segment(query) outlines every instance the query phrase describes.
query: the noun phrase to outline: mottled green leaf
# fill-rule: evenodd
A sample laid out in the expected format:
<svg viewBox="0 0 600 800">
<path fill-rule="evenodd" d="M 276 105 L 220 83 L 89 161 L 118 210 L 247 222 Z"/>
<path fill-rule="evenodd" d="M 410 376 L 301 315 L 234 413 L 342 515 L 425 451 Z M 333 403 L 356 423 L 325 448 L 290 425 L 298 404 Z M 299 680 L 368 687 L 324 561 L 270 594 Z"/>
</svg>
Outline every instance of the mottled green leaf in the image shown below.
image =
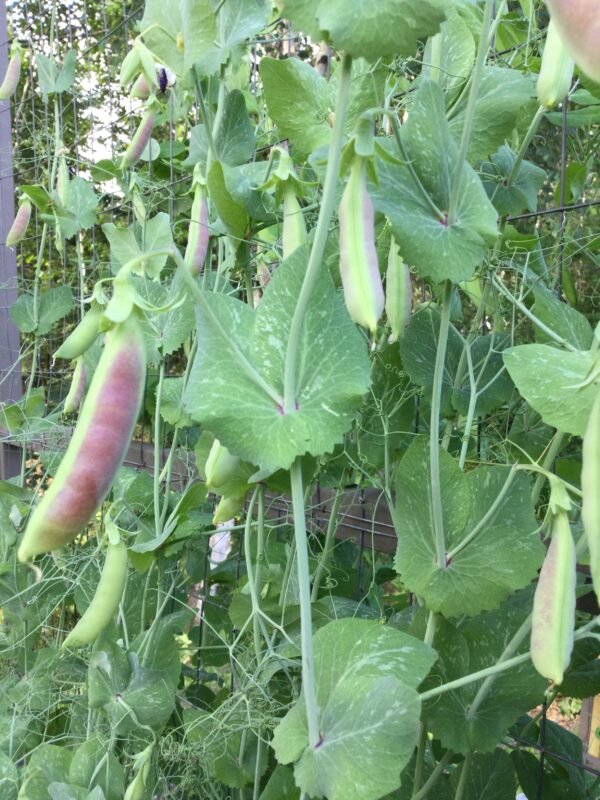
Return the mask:
<svg viewBox="0 0 600 800">
<path fill-rule="evenodd" d="M 5 800 L 16 800 L 18 792 L 18 774 L 17 769 L 14 763 L 5 753 L 0 750 L 0 796 Z"/>
<path fill-rule="evenodd" d="M 537 196 L 546 178 L 546 172 L 529 161 L 522 161 L 510 185 L 507 185 L 517 156 L 508 146 L 504 145 L 491 157 L 489 162 L 482 163 L 480 169 L 483 185 L 499 215 L 504 216 L 511 214 L 517 214 L 525 210 L 534 212 L 537 207 Z"/>
<path fill-rule="evenodd" d="M 589 350 L 592 344 L 594 334 L 591 325 L 585 316 L 567 303 L 560 300 L 556 294 L 542 284 L 536 284 L 533 289 L 535 301 L 532 311 L 539 320 L 569 343 L 581 350 Z M 548 343 L 551 339 L 540 328 L 535 327 L 536 340 L 541 343 Z"/>
<path fill-rule="evenodd" d="M 287 469 L 297 456 L 307 453 L 318 455 L 331 451 L 349 427 L 369 383 L 369 362 L 363 337 L 349 319 L 345 307 L 324 270 L 312 295 L 298 343 L 296 409 L 283 413 L 282 402 L 286 355 L 291 323 L 306 266 L 307 248 L 302 246 L 280 266 L 270 282 L 256 312 L 240 301 L 220 294 L 205 293 L 206 305 L 197 307 L 197 329 L 200 343 L 183 401 L 190 415 L 214 434 L 233 454 L 270 472 L 280 468 Z"/>
<path fill-rule="evenodd" d="M 310 796 L 325 796 L 331 800 L 375 800 L 400 786 L 400 772 L 409 759 L 416 743 L 420 704 L 416 689 L 435 661 L 435 653 L 419 640 L 376 622 L 356 619 L 334 620 L 318 630 L 314 637 L 315 680 L 319 719 L 320 742 L 315 746 L 309 746 L 304 701 L 302 696 L 279 724 L 274 733 L 273 744 L 278 761 L 283 764 L 295 762 L 296 783 Z"/>
<path fill-rule="evenodd" d="M 435 697 L 424 704 L 424 717 L 429 730 L 444 746 L 458 752 L 466 753 L 472 751 L 493 752 L 509 726 L 523 714 L 541 702 L 547 683 L 536 671 L 529 660 L 513 668 L 498 674 L 487 690 L 481 692 L 483 680 L 473 682 Z M 440 619 L 433 644 L 440 657 L 422 687 L 424 691 L 495 664 L 530 614 L 534 593 L 528 588 L 522 592 L 511 595 L 503 605 L 495 611 L 484 613 L 472 619 L 463 619 L 454 623 Z M 529 630 L 525 630 L 516 653 L 527 653 L 529 646 Z"/>
<path fill-rule="evenodd" d="M 450 197 L 458 156 L 458 147 L 451 136 L 445 116 L 444 98 L 440 88 L 431 80 L 421 85 L 409 110 L 408 120 L 402 128 L 401 135 L 405 153 L 400 153 L 394 139 L 385 144 L 386 150 L 401 163 L 393 163 L 386 159 L 378 160 L 378 184 L 369 188 L 375 207 L 387 215 L 402 256 L 407 263 L 414 265 L 422 276 L 440 282 L 448 279 L 457 282 L 470 279 L 497 234 L 497 214 L 490 202 L 478 176 L 467 163 L 460 167 L 460 183 L 454 223 L 448 223 Z"/>
<path fill-rule="evenodd" d="M 487 66 L 484 70 L 479 89 L 468 153 L 469 160 L 472 164 L 489 157 L 499 149 L 510 137 L 517 124 L 518 117 L 529 102 L 534 102 L 535 92 L 532 74 L 524 74 L 516 70 L 492 66 Z M 450 130 L 456 141 L 460 141 L 465 120 L 468 94 L 466 94 L 457 108 L 452 110 L 449 124 Z"/>
<path fill-rule="evenodd" d="M 214 161 L 211 166 L 207 180 L 210 197 L 224 226 L 230 235 L 236 239 L 240 240 L 244 238 L 248 224 L 248 214 L 242 205 L 234 199 L 226 183 L 223 165 L 218 161 Z"/>
<path fill-rule="evenodd" d="M 444 416 L 450 415 L 453 409 L 466 416 L 472 393 L 469 371 L 465 362 L 458 382 L 458 370 L 465 346 L 470 348 L 473 374 L 477 396 L 474 413 L 478 415 L 488 413 L 509 400 L 513 389 L 512 381 L 503 366 L 502 353 L 509 343 L 508 337 L 494 333 L 475 338 L 468 346 L 461 337 L 455 327 L 450 325 L 446 355 L 442 379 L 441 412 Z M 426 398 L 430 398 L 433 386 L 435 361 L 440 325 L 440 314 L 437 309 L 424 308 L 412 317 L 400 342 L 403 364 L 412 381 L 424 388 Z"/>
<path fill-rule="evenodd" d="M 517 790 L 517 784 L 514 769 L 509 755 L 505 750 L 497 749 L 491 753 L 476 753 L 465 766 L 466 772 L 466 780 L 464 784 L 462 796 L 463 800 L 514 800 Z M 456 793 L 461 776 L 461 770 L 457 769 L 453 775 L 453 787 Z"/>
<path fill-rule="evenodd" d="M 329 116 L 335 106 L 331 87 L 325 79 L 310 65 L 297 59 L 282 60 L 267 58 L 262 58 L 260 65 L 260 71 L 268 112 L 277 126 L 279 138 L 287 138 L 300 154 L 308 155 L 314 150 L 329 143 L 331 132 Z"/>
<path fill-rule="evenodd" d="M 238 90 L 233 90 L 226 97 L 223 113 L 215 138 L 215 146 L 219 160 L 225 164 L 234 165 L 242 164 L 251 159 L 254 153 L 255 145 L 254 129 L 247 112 L 243 94 Z"/>
<path fill-rule="evenodd" d="M 583 437 L 594 400 L 598 392 L 598 377 L 594 378 L 594 371 L 598 369 L 598 359 L 593 353 L 564 351 L 553 346 L 538 344 L 527 344 L 514 347 L 504 352 L 503 357 L 508 370 L 521 395 L 541 416 L 545 423 L 567 433 Z"/>
<path fill-rule="evenodd" d="M 495 608 L 513 591 L 527 585 L 536 575 L 544 554 L 530 497 L 530 479 L 522 473 L 512 475 L 512 481 L 500 501 L 496 502 L 509 476 L 509 469 L 499 466 L 480 467 L 464 474 L 452 456 L 440 448 L 440 477 L 444 543 L 444 564 L 438 561 L 436 536 L 431 511 L 433 501 L 428 439 L 418 436 L 398 465 L 396 485 L 397 497 L 394 519 L 398 542 L 395 566 L 407 588 L 417 594 L 430 610 L 449 616 L 465 614 L 474 615 L 483 610 Z M 479 533 L 462 544 L 477 526 Z"/>
</svg>

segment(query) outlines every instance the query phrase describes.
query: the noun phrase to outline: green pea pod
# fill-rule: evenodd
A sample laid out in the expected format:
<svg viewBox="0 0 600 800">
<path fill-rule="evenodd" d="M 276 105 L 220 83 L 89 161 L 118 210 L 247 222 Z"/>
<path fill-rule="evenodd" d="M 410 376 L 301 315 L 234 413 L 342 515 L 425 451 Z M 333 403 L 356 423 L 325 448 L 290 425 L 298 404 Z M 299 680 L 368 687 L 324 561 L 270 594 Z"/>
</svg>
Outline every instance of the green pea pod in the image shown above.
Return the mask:
<svg viewBox="0 0 600 800">
<path fill-rule="evenodd" d="M 198 275 L 201 271 L 207 254 L 209 237 L 208 220 L 208 207 L 204 189 L 201 184 L 196 184 L 190 219 L 188 238 L 184 260 L 188 268 L 193 275 Z"/>
<path fill-rule="evenodd" d="M 128 319 L 107 333 L 104 349 L 93 377 L 71 440 L 50 486 L 31 515 L 18 551 L 18 559 L 24 563 L 37 555 L 57 549 L 73 539 L 83 530 L 107 495 L 129 445 L 141 404 L 145 385 L 146 369 L 146 351 L 142 332 L 135 316 Z"/>
<path fill-rule="evenodd" d="M 63 414 L 73 414 L 78 411 L 85 392 L 86 382 L 86 370 L 83 357 L 79 356 L 76 360 L 76 363 L 69 391 L 65 399 L 63 409 Z"/>
<path fill-rule="evenodd" d="M 583 439 L 581 481 L 582 494 L 582 521 L 588 547 L 590 567 L 594 590 L 600 602 L 600 391 L 594 401 Z"/>
<path fill-rule="evenodd" d="M 596 82 L 600 84 L 600 8 L 597 0 L 546 0 L 552 19 L 555 23 L 562 39 L 575 62 L 587 76 Z"/>
<path fill-rule="evenodd" d="M 58 167 L 56 182 L 56 189 L 58 197 L 63 208 L 67 207 L 69 180 L 69 175 L 67 163 L 65 157 L 61 156 Z"/>
<path fill-rule="evenodd" d="M 383 312 L 385 301 L 374 239 L 374 210 L 366 185 L 366 164 L 363 158 L 354 158 L 349 179 L 343 193 L 339 209 L 340 267 L 345 303 L 352 320 L 375 334 L 377 327 L 377 323 Z"/>
<path fill-rule="evenodd" d="M 244 507 L 247 491 L 242 495 L 231 496 L 223 495 L 215 510 L 212 521 L 214 525 L 226 522 L 234 518 L 239 516 Z"/>
<path fill-rule="evenodd" d="M 224 486 L 232 478 L 240 464 L 240 457 L 230 454 L 230 451 L 221 444 L 218 439 L 215 439 L 211 447 L 205 466 L 206 483 L 209 490 L 219 492 L 218 490 Z"/>
<path fill-rule="evenodd" d="M 54 354 L 52 358 L 60 358 L 70 360 L 76 359 L 87 351 L 96 340 L 100 332 L 100 321 L 103 313 L 102 308 L 94 303 L 86 313 L 80 322 Z"/>
<path fill-rule="evenodd" d="M 127 547 L 120 541 L 118 544 L 108 544 L 105 561 L 95 593 L 89 606 L 62 644 L 64 648 L 76 648 L 83 647 L 93 642 L 113 619 L 121 600 L 127 576 L 128 560 Z"/>
<path fill-rule="evenodd" d="M 136 773 L 134 778 L 128 786 L 123 800 L 144 800 L 146 793 L 146 786 L 148 779 L 151 766 L 151 760 L 154 744 L 153 742 L 141 752 L 135 755 L 134 758 Z"/>
<path fill-rule="evenodd" d="M 150 84 L 144 74 L 142 72 L 134 82 L 130 91 L 130 97 L 145 100 L 150 96 L 151 90 Z"/>
<path fill-rule="evenodd" d="M 389 338 L 389 343 L 397 342 L 409 321 L 411 312 L 412 300 L 412 286 L 410 274 L 410 270 L 398 252 L 397 245 L 392 236 L 390 246 L 386 276 L 386 292 L 385 307 L 388 320 L 392 332 Z"/>
<path fill-rule="evenodd" d="M 540 573 L 534 598 L 530 652 L 532 661 L 537 671 L 544 677 L 551 680 L 558 686 L 562 683 L 564 671 L 569 665 L 574 639 L 576 567 L 576 553 L 567 513 L 561 508 L 553 519 L 550 544 Z"/>
<path fill-rule="evenodd" d="M 137 163 L 141 156 L 151 137 L 155 122 L 155 115 L 153 110 L 149 109 L 144 114 L 133 137 L 124 154 L 121 161 L 121 169 L 129 168 L 133 166 Z"/>
<path fill-rule="evenodd" d="M 126 55 L 121 63 L 120 72 L 120 83 L 122 87 L 125 87 L 133 81 L 141 66 L 141 60 L 139 51 L 136 47 L 132 47 Z"/>
<path fill-rule="evenodd" d="M 21 68 L 21 56 L 19 52 L 15 52 L 11 57 L 2 83 L 0 86 L 0 100 L 8 100 L 15 92 L 20 78 Z"/>
<path fill-rule="evenodd" d="M 9 247 L 14 247 L 22 241 L 25 236 L 31 218 L 32 208 L 30 201 L 25 198 L 20 204 L 14 219 L 13 224 L 6 237 L 6 245 Z"/>
<path fill-rule="evenodd" d="M 537 95 L 540 105 L 546 108 L 553 108 L 567 96 L 571 85 L 575 64 L 562 40 L 555 23 L 551 20 L 548 27 L 540 71 L 537 83 Z"/>
<path fill-rule="evenodd" d="M 286 259 L 299 247 L 307 241 L 307 232 L 303 212 L 292 183 L 289 180 L 285 185 L 283 195 L 283 229 L 282 238 L 283 258 Z"/>
</svg>

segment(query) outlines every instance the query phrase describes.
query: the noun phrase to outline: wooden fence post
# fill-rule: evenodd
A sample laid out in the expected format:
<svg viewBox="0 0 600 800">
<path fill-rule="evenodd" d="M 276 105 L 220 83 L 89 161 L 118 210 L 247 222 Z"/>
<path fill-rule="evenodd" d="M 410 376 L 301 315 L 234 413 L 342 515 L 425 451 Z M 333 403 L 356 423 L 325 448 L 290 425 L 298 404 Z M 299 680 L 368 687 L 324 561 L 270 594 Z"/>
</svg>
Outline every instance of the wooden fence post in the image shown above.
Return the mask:
<svg viewBox="0 0 600 800">
<path fill-rule="evenodd" d="M 0 101 L 0 402 L 13 402 L 19 400 L 22 394 L 21 367 L 19 360 L 20 346 L 19 332 L 9 316 L 9 308 L 17 297 L 17 267 L 15 251 L 5 245 L 6 237 L 14 218 L 14 192 L 12 146 L 11 100 Z M 5 479 L 17 475 L 20 467 L 20 457 L 15 458 L 16 448 L 0 441 L 0 478 Z M 0 76 L 4 76 L 8 62 L 9 49 L 6 2 L 1 2 L 0 7 Z"/>
</svg>

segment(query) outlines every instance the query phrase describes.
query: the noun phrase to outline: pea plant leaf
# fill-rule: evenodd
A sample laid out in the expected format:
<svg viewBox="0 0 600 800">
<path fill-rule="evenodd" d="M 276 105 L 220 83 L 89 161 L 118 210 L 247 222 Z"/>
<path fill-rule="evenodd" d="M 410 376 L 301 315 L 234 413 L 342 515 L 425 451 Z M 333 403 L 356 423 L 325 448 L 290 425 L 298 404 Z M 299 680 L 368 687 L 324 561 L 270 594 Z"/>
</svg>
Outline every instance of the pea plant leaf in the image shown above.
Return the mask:
<svg viewBox="0 0 600 800">
<path fill-rule="evenodd" d="M 182 10 L 182 3 L 171 3 L 167 4 L 162 0 L 146 0 L 144 7 L 144 14 L 139 23 L 139 31 L 143 36 L 144 43 L 155 56 L 158 61 L 178 75 L 182 75 L 184 71 L 184 54 L 177 46 L 177 33 L 183 33 L 184 45 L 190 36 L 190 32 L 193 28 L 192 21 L 186 20 L 186 29 L 184 30 Z M 198 17 L 202 16 L 203 11 L 209 4 L 208 0 L 200 0 L 196 4 L 188 1 L 185 6 L 196 6 L 196 13 Z M 192 40 L 189 44 L 193 49 L 195 45 Z M 209 28 L 206 35 L 210 34 Z M 199 41 L 204 42 L 204 38 Z"/>
<path fill-rule="evenodd" d="M 200 74 L 210 75 L 219 68 L 221 61 L 221 55 L 214 44 L 218 34 L 217 20 L 210 0 L 181 0 L 180 7 L 184 48 L 183 53 L 183 67 L 185 72 L 196 66 Z M 165 13 L 170 14 L 173 4 L 163 5 Z"/>
<path fill-rule="evenodd" d="M 520 665 L 497 675 L 486 696 L 477 696 L 483 681 L 470 683 L 460 688 L 435 697 L 424 704 L 424 714 L 429 730 L 446 746 L 463 753 L 473 751 L 492 752 L 508 727 L 531 708 L 541 701 L 547 683 L 536 671 L 529 660 Z M 426 690 L 495 664 L 530 613 L 533 599 L 530 587 L 511 595 L 501 607 L 471 619 L 464 618 L 454 624 L 446 620 L 441 620 L 433 644 L 440 658 L 421 688 Z M 516 654 L 528 652 L 529 636 L 525 634 Z"/>
<path fill-rule="evenodd" d="M 246 210 L 243 206 L 232 194 L 227 184 L 224 166 L 218 161 L 214 161 L 210 168 L 207 180 L 209 195 L 226 230 L 233 237 L 240 240 L 244 238 L 248 224 L 248 215 Z"/>
<path fill-rule="evenodd" d="M 484 162 L 480 167 L 484 187 L 499 215 L 504 216 L 511 214 L 517 214 L 525 210 L 534 212 L 537 207 L 537 196 L 546 178 L 546 173 L 543 169 L 528 161 L 522 161 L 510 186 L 507 184 L 516 160 L 516 154 L 505 144 L 500 149 L 492 155 L 489 162 Z"/>
<path fill-rule="evenodd" d="M 52 744 L 44 743 L 34 749 L 24 769 L 23 784 L 19 796 L 28 800 L 48 800 L 48 786 L 53 782 L 61 782 L 68 773 L 72 755 L 72 751 L 64 747 Z"/>
<path fill-rule="evenodd" d="M 222 50 L 222 64 L 226 61 L 233 49 L 237 47 L 251 37 L 260 32 L 269 21 L 272 9 L 272 3 L 268 0 L 229 0 L 223 6 L 220 13 L 220 36 L 219 43 Z"/>
<path fill-rule="evenodd" d="M 17 796 L 19 779 L 17 768 L 9 756 L 0 750 L 0 789 L 5 800 L 17 800 Z"/>
<path fill-rule="evenodd" d="M 421 74 L 426 78 L 431 78 L 438 81 L 446 94 L 452 96 L 470 75 L 476 55 L 476 46 L 473 34 L 456 9 L 449 7 L 446 12 L 447 18 L 440 27 L 441 42 L 439 68 L 430 65 L 431 59 L 428 51 L 431 46 L 432 38 L 428 41 L 426 51 L 423 58 L 423 69 Z"/>
<path fill-rule="evenodd" d="M 223 164 L 236 165 L 243 164 L 253 157 L 255 146 L 255 140 L 254 129 L 247 111 L 243 94 L 238 90 L 232 90 L 226 97 L 223 113 L 215 138 L 215 145 L 219 159 Z"/>
<path fill-rule="evenodd" d="M 260 64 L 260 74 L 269 115 L 277 125 L 279 137 L 288 139 L 300 154 L 308 155 L 314 150 L 329 143 L 331 132 L 329 116 L 333 109 L 334 103 L 331 86 L 317 71 L 308 64 L 297 59 L 280 60 L 263 57 Z"/>
<path fill-rule="evenodd" d="M 572 345 L 583 351 L 587 350 L 591 347 L 594 335 L 591 324 L 584 315 L 571 306 L 559 299 L 555 292 L 538 283 L 534 286 L 533 291 L 535 301 L 532 311 L 540 321 Z M 535 334 L 538 343 L 548 343 L 549 337 L 544 331 L 536 327 Z"/>
<path fill-rule="evenodd" d="M 503 356 L 507 368 L 519 392 L 532 408 L 539 413 L 545 423 L 566 433 L 583 436 L 594 400 L 598 392 L 598 377 L 594 378 L 594 371 L 599 369 L 597 356 L 588 351 L 568 352 L 546 344 L 524 344 L 506 350 Z"/>
<path fill-rule="evenodd" d="M 493 753 L 476 753 L 470 761 L 463 796 L 464 800 L 480 800 L 484 798 L 488 800 L 513 800 L 517 793 L 517 786 L 516 779 L 510 756 L 506 751 L 497 748 Z M 455 794 L 458 787 L 462 770 L 455 770 L 452 776 L 452 783 Z"/>
<path fill-rule="evenodd" d="M 423 0 L 417 4 L 407 0 L 381 0 L 375 5 L 369 0 L 359 0 L 353 4 L 353 13 L 348 15 L 345 0 L 329 0 L 320 3 L 317 13 L 319 24 L 335 48 L 347 52 L 356 57 L 363 57 L 370 61 L 401 55 L 409 56 L 414 53 L 419 41 L 437 33 L 441 24 L 445 18 L 445 4 L 439 0 Z"/>
<path fill-rule="evenodd" d="M 469 371 L 466 366 L 457 385 L 457 374 L 464 348 L 469 347 L 476 393 L 475 410 L 476 415 L 489 413 L 510 399 L 513 389 L 513 383 L 503 366 L 502 354 L 509 342 L 507 337 L 494 333 L 478 337 L 469 344 L 464 341 L 455 327 L 450 325 L 448 342 L 442 382 L 441 411 L 443 415 L 450 415 L 453 409 L 464 415 L 468 412 L 472 391 Z M 425 396 L 430 399 L 433 385 L 435 359 L 441 319 L 439 311 L 430 307 L 421 310 L 413 315 L 400 342 L 400 350 L 404 366 L 412 381 L 423 388 Z"/>
<path fill-rule="evenodd" d="M 457 167 L 458 147 L 448 127 L 442 91 L 435 82 L 426 81 L 419 88 L 409 109 L 408 121 L 402 126 L 401 137 L 404 153 L 399 152 L 395 140 L 382 145 L 390 156 L 377 161 L 378 184 L 370 186 L 370 191 L 375 208 L 387 215 L 401 254 L 406 262 L 414 265 L 421 276 L 439 282 L 450 280 L 457 282 L 470 279 L 497 234 L 497 214 L 489 200 L 478 176 L 468 164 L 461 164 L 459 198 L 454 222 L 449 225 L 448 216 L 452 181 Z"/>
<path fill-rule="evenodd" d="M 129 261 L 151 251 L 167 249 L 173 244 L 171 225 L 168 214 L 161 212 L 146 220 L 143 226 L 134 223 L 127 228 L 120 228 L 111 223 L 106 223 L 101 227 L 110 244 L 112 265 L 115 272 Z M 135 270 L 136 274 L 145 274 L 151 278 L 157 277 L 167 260 L 167 255 L 156 255 L 148 258 L 139 264 Z"/>
<path fill-rule="evenodd" d="M 518 118 L 527 104 L 534 101 L 535 91 L 532 75 L 523 75 L 521 71 L 491 66 L 484 69 L 476 104 L 472 135 L 469 143 L 468 158 L 472 164 L 489 157 L 503 145 L 517 125 Z M 465 120 L 468 95 L 464 95 L 457 108 L 451 111 L 449 124 L 450 130 L 456 141 L 460 141 Z"/>
<path fill-rule="evenodd" d="M 435 532 L 430 512 L 432 504 L 429 444 L 425 437 L 417 437 L 401 460 L 397 473 L 397 498 L 394 519 L 398 542 L 395 566 L 407 588 L 421 597 L 429 609 L 447 616 L 472 615 L 498 606 L 511 592 L 526 585 L 534 578 L 541 563 L 544 551 L 530 499 L 530 480 L 522 473 L 512 474 L 510 483 L 506 485 L 510 470 L 500 466 L 481 467 L 464 474 L 456 462 L 445 450 L 440 450 L 440 476 L 447 563 L 437 564 Z M 461 544 L 476 528 L 477 532 L 465 545 Z"/>
<path fill-rule="evenodd" d="M 418 42 L 438 32 L 440 25 L 445 18 L 445 4 L 440 0 L 422 0 L 417 4 L 407 0 L 379 0 L 375 5 L 369 0 L 356 0 L 349 15 L 346 0 L 284 0 L 283 7 L 284 14 L 290 17 L 296 28 L 321 40 L 327 40 L 337 49 L 342 50 L 356 57 L 363 57 L 370 61 L 397 56 L 412 56 L 415 52 Z"/>
<path fill-rule="evenodd" d="M 58 227 L 66 239 L 72 238 L 81 229 L 88 229 L 94 226 L 96 222 L 96 210 L 99 203 L 99 199 L 90 183 L 77 175 L 74 179 L 68 181 L 66 193 L 65 213 L 57 216 Z"/>
<path fill-rule="evenodd" d="M 274 733 L 273 744 L 278 762 L 284 764 L 295 762 L 295 778 L 302 791 L 311 796 L 325 796 L 331 800 L 375 800 L 400 786 L 400 772 L 411 756 L 416 742 L 420 705 L 419 697 L 415 690 L 429 671 L 435 659 L 435 652 L 417 639 L 388 627 L 376 625 L 367 620 L 345 619 L 332 621 L 317 631 L 314 638 L 315 679 L 321 739 L 317 746 L 309 747 L 304 700 L 302 696 L 279 724 Z"/>
<path fill-rule="evenodd" d="M 308 249 L 302 246 L 280 266 L 268 286 L 256 312 L 243 302 L 220 294 L 204 293 L 205 303 L 197 307 L 197 329 L 200 342 L 184 397 L 184 403 L 189 414 L 215 435 L 232 453 L 270 473 L 278 469 L 288 469 L 296 457 L 308 453 L 316 456 L 330 451 L 343 438 L 369 385 L 370 366 L 363 337 L 349 319 L 345 308 L 328 275 L 323 271 L 312 295 L 299 341 L 296 410 L 285 414 L 282 405 L 287 344 L 292 320 L 305 269 Z"/>
<path fill-rule="evenodd" d="M 21 294 L 10 309 L 11 318 L 21 332 L 31 332 L 36 331 L 38 335 L 44 335 L 49 332 L 54 324 L 59 320 L 64 318 L 73 308 L 73 295 L 71 289 L 67 286 L 57 286 L 40 294 L 37 325 L 34 314 L 34 299 L 33 295 L 26 293 Z"/>
</svg>

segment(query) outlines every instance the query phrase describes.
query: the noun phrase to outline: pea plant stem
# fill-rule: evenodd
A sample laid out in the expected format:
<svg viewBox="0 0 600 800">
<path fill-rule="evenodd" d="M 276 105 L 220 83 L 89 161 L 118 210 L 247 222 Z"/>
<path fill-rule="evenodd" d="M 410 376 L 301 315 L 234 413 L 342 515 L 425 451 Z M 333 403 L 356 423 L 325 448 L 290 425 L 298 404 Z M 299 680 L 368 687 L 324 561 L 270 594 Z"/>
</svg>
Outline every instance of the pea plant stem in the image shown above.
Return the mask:
<svg viewBox="0 0 600 800">
<path fill-rule="evenodd" d="M 318 598 L 318 595 L 323 578 L 328 566 L 333 548 L 335 534 L 337 527 L 339 513 L 344 494 L 345 478 L 345 473 L 343 473 L 332 503 L 323 549 L 314 575 L 311 599 L 314 603 Z"/>
<path fill-rule="evenodd" d="M 492 278 L 494 287 L 504 296 L 536 326 L 555 342 L 571 352 L 577 352 L 577 348 L 564 338 L 557 334 L 540 320 L 516 297 L 501 283 L 495 275 Z"/>
<path fill-rule="evenodd" d="M 517 470 L 513 467 L 510 471 L 502 488 L 485 514 L 464 539 L 448 552 L 447 557 L 449 561 L 453 559 L 481 533 L 493 519 L 501 506 L 517 474 Z"/>
<path fill-rule="evenodd" d="M 512 638 L 496 663 L 500 664 L 513 657 L 523 642 L 530 634 L 532 622 L 532 616 L 531 613 L 522 624 Z M 485 678 L 478 690 L 473 701 L 469 707 L 467 713 L 467 719 L 471 720 L 475 718 L 482 703 L 488 695 L 498 675 L 494 674 Z"/>
<path fill-rule="evenodd" d="M 552 439 L 549 447 L 546 453 L 542 466 L 543 470 L 547 471 L 551 470 L 555 460 L 565 443 L 566 435 L 560 431 L 556 431 Z M 537 477 L 531 495 L 531 503 L 535 506 L 538 501 L 547 476 L 541 471 Z"/>
<path fill-rule="evenodd" d="M 420 721 L 419 730 L 419 738 L 417 748 L 414 779 L 413 780 L 413 794 L 418 793 L 423 783 L 423 777 L 425 762 L 425 753 L 428 740 L 427 733 L 427 729 L 424 723 Z M 425 644 L 432 646 L 437 628 L 438 617 L 435 613 L 430 611 L 428 617 L 424 640 Z"/>
<path fill-rule="evenodd" d="M 542 118 L 546 110 L 541 105 L 537 110 L 535 115 L 531 122 L 518 151 L 510 172 L 507 179 L 507 187 L 512 186 L 518 174 L 522 162 L 532 140 L 539 127 Z"/>
<path fill-rule="evenodd" d="M 300 459 L 296 459 L 290 470 L 295 543 L 298 577 L 298 584 L 301 624 L 302 688 L 304 697 L 307 719 L 309 746 L 313 749 L 320 741 L 319 724 L 319 713 L 316 696 L 314 669 L 310 583 L 309 563 L 302 473 Z"/>
<path fill-rule="evenodd" d="M 223 339 L 235 354 L 241 368 L 255 384 L 261 388 L 279 407 L 283 404 L 283 399 L 273 387 L 264 379 L 231 338 L 229 333 L 215 313 L 208 299 L 197 285 L 194 278 L 189 271 L 179 251 L 175 248 L 171 248 L 168 253 L 176 262 L 187 285 L 195 301 L 200 307 L 203 313 L 208 317 L 218 330 Z"/>
<path fill-rule="evenodd" d="M 465 757 L 462 766 L 459 780 L 455 794 L 454 800 L 461 800 L 465 795 L 467 781 L 473 755 L 470 751 Z"/>
<path fill-rule="evenodd" d="M 430 475 L 431 509 L 435 541 L 437 565 L 442 569 L 445 564 L 445 539 L 441 490 L 439 450 L 441 396 L 450 321 L 450 315 L 452 288 L 451 282 L 447 281 L 445 285 L 442 312 L 438 339 L 433 381 L 431 406 L 430 429 Z"/>
<path fill-rule="evenodd" d="M 500 660 L 494 665 L 433 688 L 420 694 L 421 703 L 445 693 L 449 691 L 453 691 L 469 684 L 513 668 L 530 660 L 529 652 L 523 654 Z M 589 622 L 578 629 L 573 636 L 575 641 L 587 638 L 600 639 L 600 634 L 596 634 L 592 632 L 594 627 L 598 625 L 598 618 L 594 618 Z M 521 635 L 518 631 L 516 636 Z"/>
<path fill-rule="evenodd" d="M 471 78 L 471 86 L 463 126 L 459 153 L 451 185 L 448 213 L 448 227 L 456 222 L 458 207 L 461 191 L 463 168 L 466 161 L 474 122 L 476 104 L 489 45 L 489 33 L 491 21 L 492 5 L 492 0 L 486 0 L 482 26 L 475 65 Z"/>
<path fill-rule="evenodd" d="M 530 660 L 530 654 L 526 653 L 506 660 L 479 671 L 446 683 L 424 692 L 420 695 L 422 703 L 430 699 L 446 692 L 461 688 L 471 683 L 476 682 L 490 676 L 507 670 L 524 663 Z"/>
<path fill-rule="evenodd" d="M 339 74 L 334 123 L 320 209 L 312 246 L 305 274 L 292 319 L 287 346 L 284 374 L 284 413 L 294 413 L 296 406 L 297 372 L 298 357 L 302 328 L 312 293 L 319 275 L 334 207 L 344 130 L 344 126 L 350 91 L 352 57 L 344 54 Z"/>
<path fill-rule="evenodd" d="M 412 791 L 414 796 L 418 795 L 423 785 L 423 778 L 425 762 L 425 753 L 428 739 L 426 726 L 423 722 L 419 722 L 419 736 L 417 745 L 417 749 Z"/>
<path fill-rule="evenodd" d="M 162 399 L 162 391 L 164 382 L 165 370 L 164 360 L 160 360 L 158 384 L 156 388 L 155 401 L 154 436 L 154 463 L 153 486 L 154 511 L 155 525 L 155 532 L 158 537 L 162 531 L 161 518 L 161 504 L 160 483 L 161 463 L 160 465 L 162 447 L 161 436 L 161 417 L 160 410 Z"/>
<path fill-rule="evenodd" d="M 250 592 L 253 616 L 253 630 L 255 654 L 257 663 L 261 660 L 262 647 L 261 634 L 268 643 L 269 638 L 260 614 L 259 588 L 257 580 L 258 568 L 257 564 L 257 573 L 254 572 L 252 561 L 251 540 L 254 510 L 261 486 L 258 486 L 253 493 L 247 513 L 244 534 L 244 554 L 246 565 L 248 585 Z"/>
<path fill-rule="evenodd" d="M 438 780 L 441 776 L 446 766 L 453 756 L 453 752 L 448 750 L 437 764 L 430 776 L 420 789 L 413 794 L 410 800 L 425 800 Z"/>
</svg>

